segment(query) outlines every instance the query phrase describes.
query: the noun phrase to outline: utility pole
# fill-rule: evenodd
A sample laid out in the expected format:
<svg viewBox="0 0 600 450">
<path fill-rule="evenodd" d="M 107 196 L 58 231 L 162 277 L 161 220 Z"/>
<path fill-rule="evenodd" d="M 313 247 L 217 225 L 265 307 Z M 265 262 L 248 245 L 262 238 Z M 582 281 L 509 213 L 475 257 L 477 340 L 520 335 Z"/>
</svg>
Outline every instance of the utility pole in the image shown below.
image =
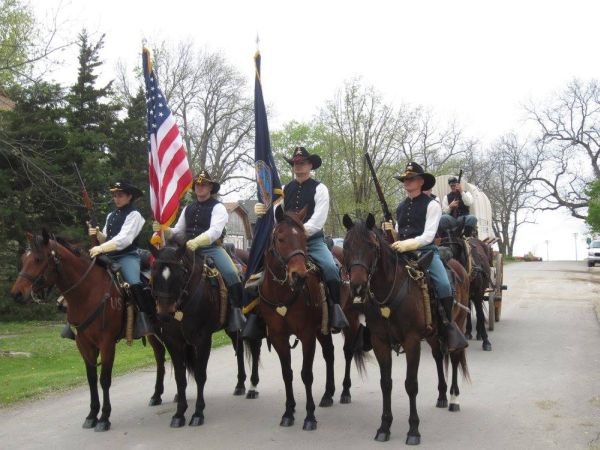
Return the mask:
<svg viewBox="0 0 600 450">
<path fill-rule="evenodd" d="M 549 261 L 549 240 L 545 240 L 547 253 L 547 261 Z"/>
<path fill-rule="evenodd" d="M 578 233 L 576 232 L 572 234 L 574 235 L 575 252 L 575 261 L 579 260 L 578 259 L 577 248 L 577 241 Z"/>
</svg>

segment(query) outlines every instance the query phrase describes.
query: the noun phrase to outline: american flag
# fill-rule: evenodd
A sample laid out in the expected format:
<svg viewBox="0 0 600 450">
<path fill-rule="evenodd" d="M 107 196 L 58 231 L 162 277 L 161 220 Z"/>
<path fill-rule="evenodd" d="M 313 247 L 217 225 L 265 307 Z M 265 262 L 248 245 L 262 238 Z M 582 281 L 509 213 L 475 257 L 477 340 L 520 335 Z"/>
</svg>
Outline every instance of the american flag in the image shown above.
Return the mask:
<svg viewBox="0 0 600 450">
<path fill-rule="evenodd" d="M 168 225 L 174 220 L 177 213 L 180 199 L 190 188 L 192 183 L 192 174 L 189 167 L 185 146 L 174 117 L 167 105 L 165 97 L 159 88 L 157 79 L 152 67 L 149 50 L 144 47 L 143 52 L 143 64 L 146 88 L 146 95 L 149 149 L 148 156 L 149 165 L 150 199 L 151 208 L 156 221 L 163 225 Z"/>
</svg>

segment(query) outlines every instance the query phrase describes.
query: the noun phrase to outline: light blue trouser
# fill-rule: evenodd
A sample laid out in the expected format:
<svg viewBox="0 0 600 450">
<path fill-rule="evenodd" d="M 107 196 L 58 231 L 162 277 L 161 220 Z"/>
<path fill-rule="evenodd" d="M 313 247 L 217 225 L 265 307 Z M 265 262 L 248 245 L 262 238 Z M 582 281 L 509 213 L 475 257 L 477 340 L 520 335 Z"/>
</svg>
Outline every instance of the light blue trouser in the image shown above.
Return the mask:
<svg viewBox="0 0 600 450">
<path fill-rule="evenodd" d="M 240 283 L 241 281 L 237 268 L 223 247 L 214 244 L 206 247 L 200 247 L 195 251 L 206 257 L 211 257 L 214 261 L 216 267 L 222 276 L 227 286 L 230 286 L 236 283 Z"/>
<path fill-rule="evenodd" d="M 433 251 L 433 258 L 429 270 L 430 275 L 433 282 L 436 293 L 438 299 L 441 299 L 453 296 L 452 290 L 446 270 L 441 260 L 437 246 L 430 244 L 418 249 L 419 256 L 420 256 L 428 251 Z"/>
<path fill-rule="evenodd" d="M 325 282 L 334 281 L 341 282 L 341 280 L 338 267 L 336 265 L 332 254 L 325 243 L 323 235 L 319 233 L 319 234 L 308 239 L 307 244 L 308 255 L 312 257 L 323 272 L 324 280 Z"/>
<path fill-rule="evenodd" d="M 137 284 L 141 283 L 140 276 L 140 257 L 137 251 L 134 250 L 123 254 L 113 256 L 109 254 L 108 256 L 113 260 L 121 265 L 121 273 L 125 282 L 129 283 L 130 285 Z"/>
<path fill-rule="evenodd" d="M 457 223 L 457 219 L 452 216 L 448 214 L 442 214 L 439 224 L 439 229 L 443 230 L 450 229 L 456 227 Z M 477 218 L 473 215 L 465 215 L 463 220 L 464 220 L 465 226 L 469 226 L 473 228 L 477 227 Z"/>
</svg>

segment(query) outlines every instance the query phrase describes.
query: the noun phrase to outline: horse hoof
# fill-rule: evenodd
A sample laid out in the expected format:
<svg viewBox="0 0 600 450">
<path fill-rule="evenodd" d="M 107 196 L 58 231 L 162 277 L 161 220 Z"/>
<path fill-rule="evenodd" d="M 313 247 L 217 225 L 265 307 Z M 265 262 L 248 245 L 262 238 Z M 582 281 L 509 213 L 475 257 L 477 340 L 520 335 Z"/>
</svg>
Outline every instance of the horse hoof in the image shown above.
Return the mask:
<svg viewBox="0 0 600 450">
<path fill-rule="evenodd" d="M 189 426 L 198 426 L 203 425 L 204 421 L 204 417 L 199 415 L 194 414 L 191 419 L 189 423 Z"/>
<path fill-rule="evenodd" d="M 390 437 L 390 432 L 388 431 L 378 431 L 375 437 L 375 440 L 379 442 L 385 442 L 389 441 Z"/>
<path fill-rule="evenodd" d="M 149 406 L 155 406 L 160 405 L 162 404 L 162 400 L 161 397 L 152 397 L 149 402 Z"/>
<path fill-rule="evenodd" d="M 290 427 L 294 425 L 294 418 L 292 418 L 284 416 L 285 417 L 282 417 L 280 424 L 280 426 L 285 427 Z"/>
<path fill-rule="evenodd" d="M 459 412 L 460 410 L 460 406 L 459 404 L 451 403 L 448 408 L 449 411 L 452 412 Z"/>
<path fill-rule="evenodd" d="M 86 418 L 82 426 L 82 428 L 86 429 L 90 429 L 95 427 L 98 421 L 97 422 L 97 418 L 93 417 L 95 418 Z"/>
<path fill-rule="evenodd" d="M 317 421 L 314 419 L 305 419 L 303 427 L 303 430 L 308 431 L 312 431 L 317 429 Z"/>
<path fill-rule="evenodd" d="M 236 396 L 240 396 L 246 393 L 245 387 L 243 386 L 237 386 L 234 390 L 233 395 Z"/>
<path fill-rule="evenodd" d="M 249 390 L 246 395 L 246 399 L 255 399 L 259 397 L 259 392 L 255 390 Z"/>
<path fill-rule="evenodd" d="M 340 398 L 340 403 L 343 404 L 350 404 L 351 402 L 351 395 L 349 394 L 342 394 Z"/>
<path fill-rule="evenodd" d="M 448 400 L 446 399 L 438 399 L 436 405 L 437 408 L 444 408 L 448 407 Z"/>
<path fill-rule="evenodd" d="M 175 416 L 173 417 L 172 417 L 170 425 L 171 428 L 179 428 L 184 426 L 185 424 L 185 417 L 179 417 Z"/>
<path fill-rule="evenodd" d="M 486 340 L 486 341 L 483 342 L 482 347 L 484 351 L 492 351 L 492 346 L 490 342 Z"/>
<path fill-rule="evenodd" d="M 472 340 L 473 338 L 473 337 L 471 333 L 467 333 L 466 332 L 465 337 L 468 340 Z"/>
<path fill-rule="evenodd" d="M 106 420 L 101 420 L 95 425 L 94 430 L 96 432 L 104 432 L 109 430 L 111 425 L 110 421 Z"/>
<path fill-rule="evenodd" d="M 331 407 L 333 404 L 333 398 L 324 396 L 321 400 L 319 404 L 319 407 Z"/>
<path fill-rule="evenodd" d="M 420 436 L 418 435 L 407 435 L 406 444 L 407 445 L 419 445 L 420 443 Z"/>
</svg>

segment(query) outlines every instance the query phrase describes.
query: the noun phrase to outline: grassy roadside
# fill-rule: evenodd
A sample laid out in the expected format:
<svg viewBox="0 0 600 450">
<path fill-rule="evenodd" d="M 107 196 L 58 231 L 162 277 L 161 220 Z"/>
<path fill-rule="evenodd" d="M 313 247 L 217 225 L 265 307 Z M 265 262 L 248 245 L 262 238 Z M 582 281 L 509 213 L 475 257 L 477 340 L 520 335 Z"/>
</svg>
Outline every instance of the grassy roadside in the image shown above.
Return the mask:
<svg viewBox="0 0 600 450">
<path fill-rule="evenodd" d="M 0 407 L 5 407 L 23 400 L 40 398 L 49 393 L 63 390 L 87 383 L 84 364 L 74 341 L 60 338 L 59 334 L 64 324 L 49 322 L 0 322 L 0 372 L 1 376 L 0 391 Z M 121 375 L 143 367 L 154 365 L 154 358 L 152 349 L 149 345 L 145 348 L 138 339 L 129 348 L 124 341 L 118 342 L 113 372 L 113 376 Z M 213 347 L 218 347 L 230 342 L 222 331 L 213 336 Z M 6 356 L 6 352 L 23 352 L 25 355 Z"/>
</svg>

